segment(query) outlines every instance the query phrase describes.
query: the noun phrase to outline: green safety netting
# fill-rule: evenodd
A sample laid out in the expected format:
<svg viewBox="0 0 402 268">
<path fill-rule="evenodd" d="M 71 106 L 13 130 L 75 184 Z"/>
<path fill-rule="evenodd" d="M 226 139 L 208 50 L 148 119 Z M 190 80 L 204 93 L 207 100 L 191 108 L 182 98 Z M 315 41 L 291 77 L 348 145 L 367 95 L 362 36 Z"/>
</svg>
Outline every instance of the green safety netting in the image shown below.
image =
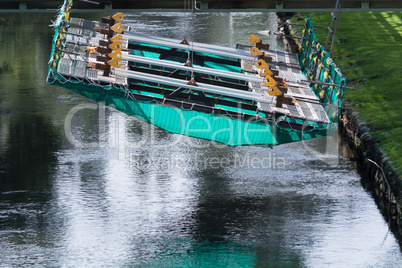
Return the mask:
<svg viewBox="0 0 402 268">
<path fill-rule="evenodd" d="M 346 86 L 346 78 L 337 67 L 330 55 L 329 51 L 326 51 L 324 45 L 320 44 L 315 34 L 313 25 L 308 15 L 306 15 L 305 22 L 305 28 L 303 31 L 303 37 L 301 45 L 301 51 L 299 55 L 299 62 L 303 72 L 310 80 L 321 81 L 330 84 L 334 84 L 341 87 L 316 84 L 311 88 L 320 99 L 321 103 L 332 104 L 337 106 L 341 106 L 345 90 L 345 88 L 340 86 Z M 326 111 L 331 122 L 337 122 L 340 115 L 340 109 L 333 107 L 327 107 Z"/>
<path fill-rule="evenodd" d="M 73 4 L 73 0 L 65 0 L 64 3 L 60 9 L 56 20 L 53 25 L 55 33 L 52 42 L 52 47 L 51 54 L 49 62 L 49 68 L 47 81 L 49 82 L 49 77 L 53 71 L 56 71 L 58 62 L 59 64 L 61 51 L 60 46 L 62 45 L 62 41 L 66 36 L 65 32 L 67 27 L 70 20 L 70 12 Z"/>
<path fill-rule="evenodd" d="M 99 102 L 162 128 L 170 132 L 215 141 L 233 146 L 246 145 L 257 145 L 267 147 L 273 147 L 280 144 L 304 140 L 330 135 L 335 129 L 333 125 L 329 126 L 316 124 L 315 128 L 304 131 L 298 131 L 288 128 L 280 126 L 280 121 L 269 120 L 263 117 L 258 121 L 239 120 L 226 114 L 208 114 L 192 110 L 167 106 L 155 100 L 149 101 L 139 101 L 134 98 L 127 98 L 127 93 L 124 88 L 110 87 L 95 85 L 85 81 L 66 79 L 54 73 L 50 77 L 49 82 L 55 85 L 66 87 L 73 91 L 93 100 Z M 288 122 L 284 117 L 283 122 Z M 310 122 L 312 126 L 316 123 Z"/>
</svg>

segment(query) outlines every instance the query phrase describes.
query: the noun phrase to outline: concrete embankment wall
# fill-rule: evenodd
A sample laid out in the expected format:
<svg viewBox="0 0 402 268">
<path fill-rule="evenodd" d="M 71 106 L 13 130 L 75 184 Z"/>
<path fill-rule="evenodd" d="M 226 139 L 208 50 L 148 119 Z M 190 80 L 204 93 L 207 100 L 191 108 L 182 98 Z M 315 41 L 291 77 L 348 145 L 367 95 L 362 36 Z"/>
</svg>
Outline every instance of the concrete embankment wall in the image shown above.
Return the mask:
<svg viewBox="0 0 402 268">
<path fill-rule="evenodd" d="M 401 236 L 402 234 L 402 176 L 397 174 L 394 170 L 387 156 L 381 149 L 370 134 L 370 130 L 366 123 L 361 120 L 358 113 L 352 110 L 343 111 L 341 119 L 339 122 L 339 131 L 342 137 L 352 151 L 354 155 L 353 159 L 356 163 L 356 167 L 362 178 L 362 182 L 367 186 L 373 190 L 378 205 L 382 211 L 384 216 Z M 281 37 L 286 51 L 298 52 L 299 48 L 295 39 L 288 37 Z M 278 24 L 278 32 L 288 35 L 295 35 L 296 33 L 292 28 L 286 25 L 282 25 Z M 285 12 L 278 14 L 278 21 L 284 22 L 293 15 Z"/>
</svg>

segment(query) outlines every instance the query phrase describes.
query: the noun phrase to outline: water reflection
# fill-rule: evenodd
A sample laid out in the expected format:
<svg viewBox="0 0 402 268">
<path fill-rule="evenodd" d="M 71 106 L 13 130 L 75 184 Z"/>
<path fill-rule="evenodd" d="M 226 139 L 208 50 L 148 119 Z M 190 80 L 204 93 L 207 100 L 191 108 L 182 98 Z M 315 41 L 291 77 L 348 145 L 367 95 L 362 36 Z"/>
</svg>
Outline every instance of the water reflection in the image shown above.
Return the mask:
<svg viewBox="0 0 402 268">
<path fill-rule="evenodd" d="M 338 155 L 336 142 L 331 137 L 284 145 L 271 149 L 252 147 L 233 148 L 202 140 L 171 134 L 104 106 L 98 106 L 87 99 L 62 88 L 45 85 L 48 56 L 50 51 L 51 33 L 47 25 L 54 16 L 29 14 L 11 15 L 14 24 L 0 33 L 0 59 L 12 63 L 12 72 L 0 75 L 0 106 L 15 112 L 0 115 L 0 258 L 4 266 L 76 266 L 205 267 L 345 267 L 397 267 L 401 260 L 401 252 L 394 236 L 388 233 L 387 224 L 381 216 L 370 194 L 361 187 L 359 177 L 349 162 Z M 197 41 L 233 46 L 237 43 L 246 43 L 249 33 L 274 28 L 274 14 L 252 13 L 227 13 L 198 14 L 192 19 L 195 23 L 188 29 Z M 173 13 L 126 14 L 126 20 L 135 30 L 175 38 L 182 39 L 186 18 Z M 97 19 L 104 14 L 79 14 L 87 18 Z M 88 107 L 72 113 L 77 106 L 84 104 Z M 277 47 L 276 41 L 271 38 L 270 43 Z M 66 120 L 72 126 L 66 131 Z M 77 142 L 71 142 L 68 132 Z"/>
<path fill-rule="evenodd" d="M 7 190 L 23 189 L 26 188 L 30 189 L 33 185 L 40 188 L 40 186 L 34 184 L 46 182 L 43 178 L 49 177 L 52 172 L 52 166 L 49 166 L 49 163 L 55 163 L 56 157 L 52 154 L 59 148 L 60 139 L 59 135 L 51 127 L 42 116 L 21 114 L 8 114 L 1 116 L 0 122 L 2 126 L 7 126 L 2 131 L 2 147 L 1 156 L 3 161 L 1 161 L 2 185 L 2 189 Z M 39 155 L 38 151 L 43 151 Z"/>
</svg>

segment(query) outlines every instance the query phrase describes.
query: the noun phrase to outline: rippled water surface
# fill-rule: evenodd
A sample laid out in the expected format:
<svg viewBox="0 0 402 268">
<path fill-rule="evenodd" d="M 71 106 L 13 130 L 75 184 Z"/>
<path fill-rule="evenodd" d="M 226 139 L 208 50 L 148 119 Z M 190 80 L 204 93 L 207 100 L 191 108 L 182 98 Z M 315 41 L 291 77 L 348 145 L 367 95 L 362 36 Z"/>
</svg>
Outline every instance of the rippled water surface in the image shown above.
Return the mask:
<svg viewBox="0 0 402 268">
<path fill-rule="evenodd" d="M 401 267 L 402 257 L 398 241 L 388 228 L 370 193 L 363 188 L 351 162 L 339 155 L 336 139 L 325 138 L 279 146 L 273 149 L 250 147 L 231 147 L 168 133 L 112 109 L 99 106 L 87 99 L 65 89 L 45 84 L 52 34 L 48 25 L 55 16 L 47 14 L 7 14 L 11 26 L 0 29 L 0 65 L 7 65 L 0 77 L 0 267 L 159 267 Z M 186 36 L 191 40 L 234 47 L 237 43 L 247 44 L 248 34 L 270 29 L 275 32 L 275 15 L 268 13 L 219 13 L 190 15 L 170 13 L 125 14 L 126 22 L 136 31 L 180 39 Z M 97 20 L 105 14 L 74 14 Z M 275 48 L 281 47 L 271 36 L 267 40 Z"/>
</svg>

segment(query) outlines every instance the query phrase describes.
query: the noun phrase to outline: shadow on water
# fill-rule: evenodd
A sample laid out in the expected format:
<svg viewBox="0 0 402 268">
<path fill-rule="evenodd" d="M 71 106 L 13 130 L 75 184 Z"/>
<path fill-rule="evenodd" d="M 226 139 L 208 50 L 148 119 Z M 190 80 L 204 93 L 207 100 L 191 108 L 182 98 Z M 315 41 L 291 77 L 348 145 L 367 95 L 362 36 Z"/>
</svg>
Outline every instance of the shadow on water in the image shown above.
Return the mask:
<svg viewBox="0 0 402 268">
<path fill-rule="evenodd" d="M 55 231 L 63 223 L 48 215 L 52 210 L 51 203 L 54 197 L 52 192 L 53 178 L 57 163 L 55 154 L 60 148 L 60 136 L 44 117 L 38 115 L 18 114 L 0 115 L 1 135 L 0 141 L 1 145 L 0 156 L 0 212 L 1 240 L 9 241 L 13 246 L 2 249 L 4 256 L 13 257 L 13 249 L 28 244 L 36 243 L 42 246 L 51 245 L 62 229 Z M 33 251 L 29 253 L 35 255 Z"/>
<path fill-rule="evenodd" d="M 54 154 L 60 148 L 60 134 L 47 122 L 45 118 L 39 115 L 17 114 L 9 114 L 0 116 L 0 121 L 3 131 L 1 135 L 1 139 L 3 144 L 0 152 L 1 158 L 1 185 L 2 190 L 11 191 L 16 190 L 45 189 L 49 187 L 50 179 L 51 175 L 56 164 L 56 158 Z"/>
<path fill-rule="evenodd" d="M 239 263 L 242 263 L 242 255 L 246 253 L 252 256 L 252 263 L 257 267 L 270 267 L 281 264 L 293 265 L 299 267 L 301 263 L 297 252 L 293 252 L 288 248 L 279 246 L 286 243 L 286 238 L 282 236 L 280 230 L 276 233 L 265 230 L 260 234 L 254 230 L 256 221 L 264 215 L 278 215 L 274 198 L 269 197 L 247 196 L 238 196 L 229 193 L 225 194 L 219 193 L 214 194 L 212 189 L 219 189 L 219 192 L 225 188 L 225 183 L 224 178 L 209 171 L 199 177 L 206 176 L 200 191 L 204 193 L 209 193 L 208 196 L 201 197 L 198 205 L 192 216 L 194 220 L 192 234 L 197 243 L 192 246 L 194 251 L 209 249 L 213 251 L 217 250 L 220 246 L 226 247 L 227 252 L 223 252 L 235 259 L 238 258 Z M 280 225 L 280 222 L 271 222 L 267 219 L 266 224 L 266 228 L 271 228 L 270 225 Z M 274 249 L 266 246 L 274 244 L 279 245 Z M 246 262 L 249 266 L 251 262 Z"/>
<path fill-rule="evenodd" d="M 190 250 L 191 253 L 208 252 L 214 256 L 220 256 L 233 267 L 273 267 L 284 265 L 295 267 L 301 267 L 300 254 L 285 245 L 287 241 L 286 227 L 287 223 L 281 222 L 286 218 L 278 216 L 288 209 L 281 206 L 281 201 L 288 199 L 287 194 L 281 195 L 260 194 L 244 192 L 240 194 L 236 193 L 239 182 L 232 173 L 237 163 L 230 163 L 227 168 L 220 165 L 214 166 L 211 162 L 192 174 L 197 180 L 199 194 L 197 204 L 189 216 L 192 223 L 189 232 L 194 242 Z M 234 154 L 240 153 L 235 149 L 227 147 L 223 149 L 209 148 L 200 152 L 199 159 L 207 159 L 213 157 L 220 159 L 232 158 Z M 298 206 L 303 211 L 293 211 L 292 213 L 304 215 L 306 207 Z M 204 257 L 200 254 L 194 254 L 194 259 L 201 261 Z M 284 203 L 284 205 L 293 205 Z"/>
</svg>

